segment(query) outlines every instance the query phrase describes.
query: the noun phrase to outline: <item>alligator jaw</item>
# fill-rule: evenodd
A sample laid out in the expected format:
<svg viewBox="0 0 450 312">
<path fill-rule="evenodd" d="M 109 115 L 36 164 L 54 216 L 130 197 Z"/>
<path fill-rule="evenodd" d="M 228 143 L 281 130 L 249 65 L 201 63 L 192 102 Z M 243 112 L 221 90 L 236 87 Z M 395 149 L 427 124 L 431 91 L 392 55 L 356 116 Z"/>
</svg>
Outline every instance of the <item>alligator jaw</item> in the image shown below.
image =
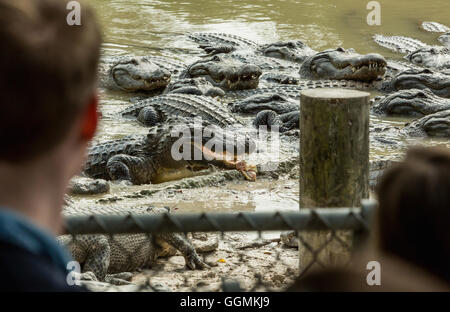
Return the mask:
<svg viewBox="0 0 450 312">
<path fill-rule="evenodd" d="M 383 77 L 386 71 L 387 62 L 380 54 L 374 54 L 360 55 L 350 50 L 345 50 L 341 48 L 334 50 L 327 50 L 316 54 L 305 61 L 301 67 L 300 74 L 303 78 L 343 80 L 373 81 Z"/>
</svg>

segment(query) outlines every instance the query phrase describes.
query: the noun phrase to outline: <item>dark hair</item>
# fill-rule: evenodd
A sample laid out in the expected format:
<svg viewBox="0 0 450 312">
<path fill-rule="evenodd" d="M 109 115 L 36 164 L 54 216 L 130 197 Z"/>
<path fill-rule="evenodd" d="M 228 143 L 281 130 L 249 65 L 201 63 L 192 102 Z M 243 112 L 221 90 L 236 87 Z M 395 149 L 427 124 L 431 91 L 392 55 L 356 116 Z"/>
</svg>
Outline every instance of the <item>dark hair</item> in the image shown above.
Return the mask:
<svg viewBox="0 0 450 312">
<path fill-rule="evenodd" d="M 95 90 L 97 77 L 97 68 L 100 54 L 101 34 L 92 10 L 85 4 L 81 3 L 81 26 L 67 24 L 67 15 L 71 12 L 66 7 L 68 1 L 52 0 L 0 0 L 0 41 L 2 45 L 0 52 L 0 143 L 0 160 L 11 162 L 19 162 L 29 160 L 46 152 L 58 144 L 66 135 L 76 117 L 84 110 L 88 100 Z"/>
<path fill-rule="evenodd" d="M 377 188 L 379 207 L 377 214 L 377 237 L 379 246 L 382 251 L 392 254 L 423 268 L 450 283 L 450 150 L 439 147 L 426 148 L 422 147 L 417 147 L 408 151 L 404 161 L 394 166 L 383 175 Z"/>
</svg>

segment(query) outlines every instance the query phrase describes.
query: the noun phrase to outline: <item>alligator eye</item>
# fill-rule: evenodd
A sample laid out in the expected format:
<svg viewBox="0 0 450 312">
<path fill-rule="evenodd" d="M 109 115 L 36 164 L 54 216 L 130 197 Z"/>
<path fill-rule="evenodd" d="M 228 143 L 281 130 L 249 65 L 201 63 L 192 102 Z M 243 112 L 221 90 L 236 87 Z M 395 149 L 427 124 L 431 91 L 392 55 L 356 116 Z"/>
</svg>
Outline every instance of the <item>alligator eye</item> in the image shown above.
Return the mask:
<svg viewBox="0 0 450 312">
<path fill-rule="evenodd" d="M 422 59 L 420 56 L 417 56 L 413 58 L 413 61 L 420 64 L 420 62 L 421 64 L 423 60 Z"/>
<path fill-rule="evenodd" d="M 339 47 L 335 50 L 341 52 L 345 52 L 344 48 L 340 47 Z"/>
<path fill-rule="evenodd" d="M 421 91 L 417 93 L 417 96 L 424 97 L 426 97 L 425 93 Z"/>
<path fill-rule="evenodd" d="M 131 64 L 137 66 L 138 64 L 137 60 L 133 59 L 130 61 Z"/>
</svg>

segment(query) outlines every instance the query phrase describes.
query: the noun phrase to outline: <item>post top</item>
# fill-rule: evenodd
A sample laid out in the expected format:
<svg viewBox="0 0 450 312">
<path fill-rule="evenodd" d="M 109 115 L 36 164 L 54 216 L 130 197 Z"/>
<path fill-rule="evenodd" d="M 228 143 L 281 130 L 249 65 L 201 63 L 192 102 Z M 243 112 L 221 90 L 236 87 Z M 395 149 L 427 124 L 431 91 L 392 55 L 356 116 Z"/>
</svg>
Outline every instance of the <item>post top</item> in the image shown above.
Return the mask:
<svg viewBox="0 0 450 312">
<path fill-rule="evenodd" d="M 364 92 L 356 90 L 337 88 L 317 88 L 311 89 L 302 90 L 301 93 L 302 96 L 306 96 L 312 98 L 335 99 L 361 98 L 370 96 L 369 92 Z"/>
</svg>

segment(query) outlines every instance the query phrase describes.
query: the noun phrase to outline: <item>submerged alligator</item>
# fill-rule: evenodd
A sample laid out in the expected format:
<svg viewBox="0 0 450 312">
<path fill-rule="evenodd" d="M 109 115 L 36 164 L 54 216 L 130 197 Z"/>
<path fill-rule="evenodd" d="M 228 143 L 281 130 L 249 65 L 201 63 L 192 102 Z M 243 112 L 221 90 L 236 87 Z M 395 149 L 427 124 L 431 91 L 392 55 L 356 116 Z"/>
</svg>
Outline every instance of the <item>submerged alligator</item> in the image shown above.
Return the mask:
<svg viewBox="0 0 450 312">
<path fill-rule="evenodd" d="M 235 35 L 223 33 L 193 33 L 188 35 L 190 39 L 195 41 L 200 44 L 200 47 L 210 54 L 229 53 L 242 51 L 248 53 L 237 53 L 231 54 L 238 58 L 248 59 L 249 55 L 253 54 L 270 58 L 276 58 L 299 63 L 303 62 L 305 58 L 316 53 L 316 52 L 300 40 L 294 41 L 288 41 L 265 44 L 260 44 L 248 39 Z"/>
<path fill-rule="evenodd" d="M 127 234 L 110 236 L 106 235 L 78 235 L 75 240 L 68 235 L 58 237 L 58 241 L 70 251 L 73 259 L 82 265 L 81 279 L 105 281 L 114 284 L 128 284 L 132 276 L 132 272 L 142 268 L 148 268 L 152 266 L 158 257 L 166 257 L 175 255 L 179 251 L 184 256 L 186 265 L 189 269 L 203 269 L 209 267 L 199 256 L 192 244 L 185 236 L 175 233 L 162 233 L 158 234 Z M 64 207 L 63 214 L 67 216 L 80 215 L 101 215 L 105 214 L 110 215 L 145 214 L 168 213 L 166 208 L 129 208 L 125 209 L 109 207 L 103 207 L 92 210 L 69 206 Z"/>
<path fill-rule="evenodd" d="M 220 127 L 233 126 L 241 123 L 229 112 L 227 108 L 217 101 L 209 97 L 196 95 L 182 94 L 167 94 L 136 102 L 120 113 L 125 117 L 136 117 L 139 122 L 146 126 L 153 126 L 166 121 L 170 118 L 177 117 L 192 118 L 199 117 L 203 120 Z"/>
<path fill-rule="evenodd" d="M 185 120 L 179 123 L 173 122 L 168 122 L 150 129 L 147 136 L 130 137 L 98 144 L 92 147 L 89 152 L 87 161 L 84 168 L 84 174 L 92 178 L 99 178 L 110 180 L 128 181 L 134 184 L 140 184 L 159 183 L 176 179 L 191 175 L 195 171 L 205 169 L 212 165 L 227 169 L 236 169 L 242 173 L 247 180 L 255 180 L 256 175 L 254 166 L 249 166 L 243 161 L 238 159 L 245 154 L 253 152 L 255 148 L 254 142 L 244 134 L 233 133 L 207 123 L 197 124 Z"/>
<path fill-rule="evenodd" d="M 424 30 L 436 32 L 447 32 L 437 39 L 445 46 L 431 46 L 416 39 L 402 36 L 392 36 L 374 35 L 374 41 L 379 45 L 394 51 L 407 54 L 404 58 L 412 63 L 423 67 L 436 69 L 437 70 L 446 70 L 450 69 L 450 29 L 444 25 L 432 22 L 425 22 L 421 25 Z"/>
</svg>

